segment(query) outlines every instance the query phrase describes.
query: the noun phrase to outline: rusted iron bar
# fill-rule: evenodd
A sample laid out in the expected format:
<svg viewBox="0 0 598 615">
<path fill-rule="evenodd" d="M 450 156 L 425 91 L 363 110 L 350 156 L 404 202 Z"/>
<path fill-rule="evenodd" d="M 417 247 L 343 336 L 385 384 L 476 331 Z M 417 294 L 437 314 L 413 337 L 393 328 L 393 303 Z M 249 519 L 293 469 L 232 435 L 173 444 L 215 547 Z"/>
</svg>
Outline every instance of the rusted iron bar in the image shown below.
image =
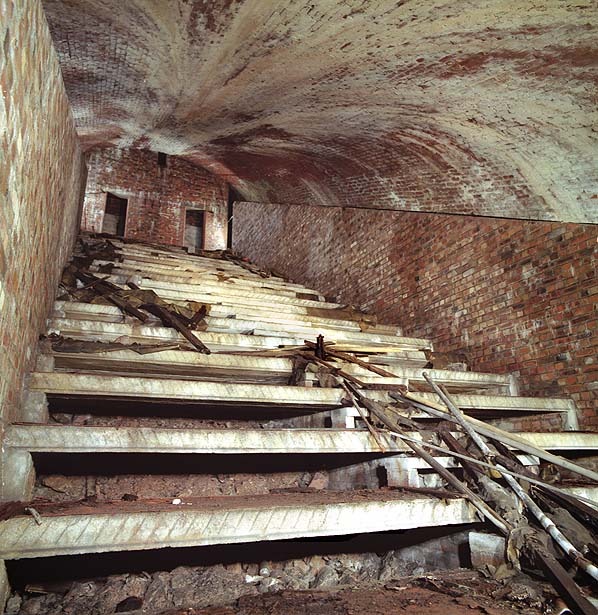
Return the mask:
<svg viewBox="0 0 598 615">
<path fill-rule="evenodd" d="M 508 473 L 502 473 L 503 477 L 509 486 L 525 506 L 570 559 L 594 579 L 598 581 L 598 567 L 584 557 L 567 538 L 524 490 L 518 482 Z M 494 459 L 494 454 L 481 436 L 466 420 L 461 411 L 453 401 L 448 393 L 440 388 L 429 375 L 424 373 L 426 379 L 445 403 L 455 418 L 485 457 L 490 460 Z M 507 468 L 497 463 L 495 468 L 500 472 Z"/>
<path fill-rule="evenodd" d="M 125 312 L 143 322 L 148 321 L 148 316 L 138 309 L 134 307 L 127 301 L 115 294 L 123 289 L 88 272 L 84 272 L 78 269 L 74 271 L 74 276 L 89 287 L 92 286 L 94 290 Z"/>
<path fill-rule="evenodd" d="M 487 519 L 497 527 L 503 534 L 507 534 L 510 530 L 509 526 L 502 520 L 498 514 L 494 511 L 476 494 L 439 463 L 437 462 L 435 458 L 418 445 L 411 441 L 405 439 L 404 442 L 419 456 L 423 459 L 448 483 L 464 495 L 480 513 L 483 517 Z M 385 412 L 377 408 L 371 407 L 369 410 L 374 413 L 377 419 L 388 429 L 401 435 L 404 435 L 400 427 L 389 418 Z M 349 383 L 346 384 L 356 397 L 359 403 L 363 403 L 365 399 L 357 389 Z"/>
<path fill-rule="evenodd" d="M 368 430 L 376 442 L 381 451 L 382 452 L 386 452 L 387 448 L 382 442 L 378 433 L 375 429 L 371 424 L 368 418 L 365 413 L 360 406 L 356 399 L 354 394 L 348 387 L 345 382 L 342 382 L 341 385 L 348 394 L 352 402 L 353 407 L 357 410 L 361 418 L 365 424 Z"/>
<path fill-rule="evenodd" d="M 164 307 L 153 303 L 149 303 L 141 305 L 141 308 L 155 315 L 167 326 L 173 328 L 183 335 L 199 352 L 206 354 L 211 354 L 210 349 L 198 339 L 180 319 L 174 314 Z"/>
<path fill-rule="evenodd" d="M 450 432 L 448 429 L 440 429 L 438 433 L 449 449 L 461 455 L 460 460 L 462 466 L 466 473 L 474 480 L 478 477 L 476 475 L 482 471 L 465 457 L 472 457 L 469 453 L 457 440 Z"/>
<path fill-rule="evenodd" d="M 532 445 L 515 434 L 507 432 L 473 417 L 467 416 L 466 421 L 476 428 L 478 432 L 486 437 L 498 440 L 509 446 L 538 457 L 548 462 L 562 467 L 570 471 L 589 479 L 594 482 L 598 482 L 598 473 L 571 462 L 564 458 Z M 429 401 L 411 393 L 398 394 L 390 392 L 391 397 L 399 401 L 409 403 L 435 417 L 453 422 L 457 422 L 446 409 L 439 404 Z"/>
</svg>

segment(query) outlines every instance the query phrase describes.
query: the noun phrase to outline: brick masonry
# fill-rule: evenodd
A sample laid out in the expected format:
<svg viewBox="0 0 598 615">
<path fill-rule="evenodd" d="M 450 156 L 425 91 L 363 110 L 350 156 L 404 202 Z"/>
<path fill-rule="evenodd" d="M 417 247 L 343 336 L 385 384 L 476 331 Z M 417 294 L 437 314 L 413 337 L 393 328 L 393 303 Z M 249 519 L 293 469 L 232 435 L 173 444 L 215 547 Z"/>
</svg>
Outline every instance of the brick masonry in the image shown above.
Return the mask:
<svg viewBox="0 0 598 615">
<path fill-rule="evenodd" d="M 93 151 L 88 156 L 89 170 L 82 223 L 83 230 L 101 232 L 107 191 L 128 200 L 125 236 L 146 241 L 183 246 L 186 208 L 205 210 L 205 249 L 226 249 L 227 235 L 227 184 L 207 171 L 178 157 L 168 156 L 164 167 L 158 164 L 158 154 L 149 150 L 108 148 Z"/>
<path fill-rule="evenodd" d="M 598 168 L 595 162 L 596 82 L 598 3 L 588 0 L 464 0 L 457 5 L 443 0 L 419 2 L 279 0 L 275 3 L 189 0 L 154 3 L 113 0 L 77 0 L 76 7 L 63 0 L 44 0 L 84 147 L 133 146 L 184 156 L 223 175 L 247 201 L 329 205 L 470 214 L 585 223 L 598 222 Z"/>
<path fill-rule="evenodd" d="M 368 210 L 238 203 L 234 207 L 234 248 L 262 266 L 270 267 L 298 281 L 378 314 L 382 321 L 401 325 L 406 334 L 431 338 L 437 351 L 464 354 L 472 370 L 515 373 L 519 377 L 522 394 L 537 396 L 566 396 L 575 399 L 583 428 L 598 429 L 598 226 L 416 213 L 377 212 Z M 512 422 L 512 428 L 558 428 L 556 421 L 528 418 Z"/>
<path fill-rule="evenodd" d="M 24 374 L 31 368 L 38 334 L 44 329 L 45 320 L 55 293 L 62 267 L 71 250 L 77 227 L 85 180 L 85 168 L 57 59 L 41 5 L 37 0 L 0 0 L 0 76 L 0 236 L 0 406 L 3 421 L 17 419 Z"/>
</svg>

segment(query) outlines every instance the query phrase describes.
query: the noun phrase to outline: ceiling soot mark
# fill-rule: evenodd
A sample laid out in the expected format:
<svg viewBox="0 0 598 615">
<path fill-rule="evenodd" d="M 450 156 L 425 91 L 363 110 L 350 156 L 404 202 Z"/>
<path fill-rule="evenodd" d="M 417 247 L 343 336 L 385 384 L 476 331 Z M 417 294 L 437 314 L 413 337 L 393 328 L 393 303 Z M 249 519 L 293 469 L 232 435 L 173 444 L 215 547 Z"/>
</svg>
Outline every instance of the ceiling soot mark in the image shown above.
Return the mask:
<svg viewBox="0 0 598 615">
<path fill-rule="evenodd" d="M 508 0 L 401 2 L 350 0 L 319 2 L 300 0 L 44 0 L 80 136 L 85 147 L 138 146 L 186 158 L 226 177 L 247 200 L 256 200 L 446 212 L 598 223 L 598 167 L 595 163 L 596 146 L 598 61 L 598 4 L 590 0 L 539 0 L 533 3 Z"/>
</svg>

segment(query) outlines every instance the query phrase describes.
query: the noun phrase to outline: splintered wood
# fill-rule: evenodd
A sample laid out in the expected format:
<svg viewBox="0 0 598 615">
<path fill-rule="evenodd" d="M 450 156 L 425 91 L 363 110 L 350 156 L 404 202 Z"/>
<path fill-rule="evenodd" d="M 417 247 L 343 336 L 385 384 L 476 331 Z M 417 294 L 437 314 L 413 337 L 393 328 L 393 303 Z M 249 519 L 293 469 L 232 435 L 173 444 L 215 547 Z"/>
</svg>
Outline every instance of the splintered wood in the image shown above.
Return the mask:
<svg viewBox="0 0 598 615">
<path fill-rule="evenodd" d="M 187 307 L 182 307 L 165 301 L 154 291 L 141 289 L 133 283 L 128 283 L 129 289 L 124 289 L 109 281 L 99 277 L 82 267 L 97 258 L 115 257 L 112 244 L 108 241 L 95 244 L 81 240 L 86 258 L 75 258 L 63 275 L 62 284 L 69 295 L 83 301 L 91 295 L 91 301 L 100 297 L 117 306 L 124 312 L 145 323 L 149 318 L 148 313 L 157 317 L 164 326 L 175 329 L 200 353 L 211 354 L 210 350 L 193 331 L 200 328 L 209 310 L 208 306 L 187 302 Z M 84 285 L 79 288 L 73 282 L 78 279 Z"/>
</svg>

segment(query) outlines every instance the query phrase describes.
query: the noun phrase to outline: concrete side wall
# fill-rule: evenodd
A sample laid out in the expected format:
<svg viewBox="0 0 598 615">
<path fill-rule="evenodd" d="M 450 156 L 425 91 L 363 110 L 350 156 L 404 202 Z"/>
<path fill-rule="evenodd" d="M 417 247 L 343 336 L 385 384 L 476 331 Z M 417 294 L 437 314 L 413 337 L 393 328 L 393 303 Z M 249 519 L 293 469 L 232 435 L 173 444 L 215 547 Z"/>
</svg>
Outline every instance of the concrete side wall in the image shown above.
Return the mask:
<svg viewBox="0 0 598 615">
<path fill-rule="evenodd" d="M 2 421 L 17 420 L 24 374 L 31 368 L 37 336 L 42 330 L 54 296 L 60 273 L 72 246 L 77 230 L 86 172 L 58 62 L 41 4 L 38 0 L 0 0 L 0 40 L 4 42 L 0 52 L 0 406 Z"/>
<path fill-rule="evenodd" d="M 184 245 L 185 213 L 187 208 L 204 210 L 205 249 L 220 249 L 226 247 L 227 219 L 227 199 L 228 189 L 226 183 L 203 169 L 175 156 L 167 156 L 165 167 L 158 164 L 158 154 L 149 150 L 112 148 L 96 150 L 90 153 L 88 160 L 89 171 L 82 224 L 84 230 L 101 232 L 106 200 L 106 192 L 110 192 L 128 200 L 127 218 L 125 233 L 126 237 L 165 244 Z"/>
<path fill-rule="evenodd" d="M 356 304 L 380 316 L 383 321 L 402 325 L 405 335 L 432 338 L 436 350 L 463 354 L 472 369 L 501 373 L 512 372 L 520 376 L 522 395 L 565 396 L 575 399 L 583 428 L 598 428 L 597 400 L 598 312 L 598 226 L 520 221 L 433 214 L 381 212 L 301 206 L 241 204 L 234 205 L 234 248 L 260 265 L 274 269 L 297 281 L 317 288 L 343 302 Z M 550 423 L 527 419 L 526 429 L 551 428 Z"/>
</svg>

